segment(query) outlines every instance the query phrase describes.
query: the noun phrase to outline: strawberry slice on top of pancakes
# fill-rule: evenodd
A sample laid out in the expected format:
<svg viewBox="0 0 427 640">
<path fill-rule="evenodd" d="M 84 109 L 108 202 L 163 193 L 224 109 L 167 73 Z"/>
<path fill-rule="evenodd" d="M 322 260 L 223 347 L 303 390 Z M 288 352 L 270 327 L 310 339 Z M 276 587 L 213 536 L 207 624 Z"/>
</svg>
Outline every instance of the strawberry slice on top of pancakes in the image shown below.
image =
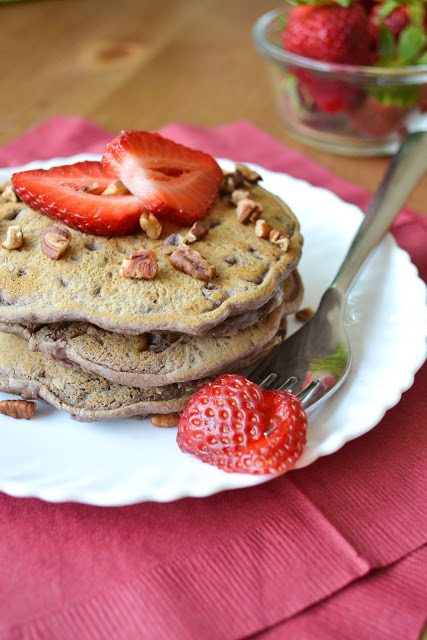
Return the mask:
<svg viewBox="0 0 427 640">
<path fill-rule="evenodd" d="M 191 149 L 161 136 L 143 131 L 124 131 L 108 144 L 102 159 L 103 164 L 114 173 L 133 194 L 141 199 L 145 209 L 159 217 L 183 224 L 192 223 L 201 218 L 215 202 L 223 175 L 220 167 L 211 156 L 201 151 Z"/>
<path fill-rule="evenodd" d="M 15 191 L 22 201 L 38 212 L 60 220 L 71 227 L 87 233 L 108 236 L 129 234 L 139 229 L 139 217 L 144 210 L 153 213 L 160 218 L 166 219 L 182 224 L 189 224 L 201 218 L 213 204 L 217 198 L 222 175 L 220 167 L 212 157 L 205 153 L 185 147 L 159 135 L 143 131 L 128 131 L 122 133 L 108 144 L 101 162 L 87 161 L 46 169 L 39 169 L 19 172 L 12 175 L 12 183 Z M 118 180 L 121 187 L 112 196 L 108 187 Z"/>
</svg>

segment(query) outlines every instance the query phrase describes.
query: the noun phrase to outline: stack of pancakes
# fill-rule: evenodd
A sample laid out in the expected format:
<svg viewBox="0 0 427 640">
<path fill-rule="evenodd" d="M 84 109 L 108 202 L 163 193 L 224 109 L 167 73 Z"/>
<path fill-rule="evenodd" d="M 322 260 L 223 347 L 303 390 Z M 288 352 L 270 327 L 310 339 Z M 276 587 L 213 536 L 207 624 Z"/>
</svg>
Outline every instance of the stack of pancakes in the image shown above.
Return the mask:
<svg viewBox="0 0 427 640">
<path fill-rule="evenodd" d="M 255 234 L 255 224 L 238 222 L 235 207 L 227 194 L 222 194 L 202 221 L 210 228 L 208 234 L 191 245 L 216 271 L 216 276 L 206 282 L 174 269 L 162 247 L 165 238 L 177 232 L 183 237 L 191 229 L 165 222 L 158 240 L 150 240 L 144 232 L 114 238 L 98 237 L 72 230 L 71 245 L 58 261 L 46 257 L 40 249 L 40 231 L 51 225 L 64 225 L 0 195 L 0 242 L 4 239 L 9 225 L 20 225 L 25 243 L 17 250 L 0 249 L 0 390 L 20 395 L 28 399 L 41 399 L 83 421 L 180 412 L 192 394 L 209 380 L 225 372 L 232 373 L 254 363 L 283 337 L 286 316 L 298 310 L 302 296 L 302 284 L 296 269 L 301 256 L 302 242 L 298 221 L 284 203 L 258 185 L 253 185 L 251 197 L 263 206 L 262 216 L 272 228 L 289 237 L 289 246 L 285 248 Z M 158 272 L 153 280 L 126 279 L 120 272 L 123 259 L 141 249 L 152 249 L 157 256 Z"/>
</svg>

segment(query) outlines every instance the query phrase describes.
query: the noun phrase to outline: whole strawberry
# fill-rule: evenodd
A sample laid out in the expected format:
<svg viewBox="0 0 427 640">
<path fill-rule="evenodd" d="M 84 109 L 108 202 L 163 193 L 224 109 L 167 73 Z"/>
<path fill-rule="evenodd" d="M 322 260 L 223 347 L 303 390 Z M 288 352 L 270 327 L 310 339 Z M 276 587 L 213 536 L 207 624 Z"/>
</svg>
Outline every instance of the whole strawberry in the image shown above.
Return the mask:
<svg viewBox="0 0 427 640">
<path fill-rule="evenodd" d="M 379 138 L 387 136 L 398 130 L 400 125 L 402 126 L 402 133 L 404 133 L 403 126 L 403 120 L 406 110 L 400 106 L 391 104 L 383 104 L 373 96 L 367 96 L 363 102 L 356 108 L 349 112 L 349 121 L 354 129 L 367 137 L 375 138 Z"/>
<path fill-rule="evenodd" d="M 320 0 L 308 0 L 307 4 L 299 5 L 290 10 L 282 36 L 282 44 L 287 51 L 305 57 L 324 62 L 358 65 L 368 63 L 370 52 L 369 20 L 365 9 L 358 3 L 351 5 L 349 0 L 340 0 L 340 3 Z M 356 85 L 322 76 L 300 68 L 291 70 L 299 80 L 301 94 L 306 95 L 323 111 L 332 114 L 343 112 L 352 107 L 358 100 L 359 90 Z"/>
<path fill-rule="evenodd" d="M 427 46 L 425 0 L 410 0 L 399 5 L 392 1 L 380 2 L 371 11 L 371 23 L 376 47 L 372 59 L 373 65 L 383 68 L 396 68 L 427 63 L 427 55 L 425 51 Z M 382 84 L 378 83 L 364 86 L 364 99 L 360 101 L 349 110 L 349 121 L 354 130 L 368 137 L 380 138 L 395 134 L 404 135 L 406 128 L 405 118 L 416 105 L 421 107 L 421 86 L 417 84 Z"/>
<path fill-rule="evenodd" d="M 427 31 L 427 23 L 426 0 L 408 0 L 399 4 L 393 0 L 385 0 L 387 1 L 376 2 L 370 12 L 369 18 L 370 24 L 370 31 L 372 38 L 373 44 L 376 49 L 381 48 L 380 37 L 380 29 L 385 26 L 388 30 L 396 43 L 403 30 L 410 26 L 419 28 L 422 33 Z"/>
<path fill-rule="evenodd" d="M 207 463 L 229 472 L 260 474 L 280 474 L 292 468 L 301 454 L 306 440 L 307 420 L 299 399 L 288 392 L 261 390 L 259 386 L 241 376 L 226 374 L 201 388 L 188 402 L 181 416 L 178 426 L 177 443 L 183 452 L 190 453 Z"/>
<path fill-rule="evenodd" d="M 325 2 L 321 0 L 308 0 L 307 4 L 299 5 L 291 9 L 288 15 L 285 27 L 282 33 L 282 44 L 287 51 L 312 59 L 326 62 L 356 65 L 364 65 L 369 59 L 370 45 L 369 21 L 365 11 L 359 3 L 350 4 L 350 0 L 342 0 L 339 4 L 335 2 Z"/>
<path fill-rule="evenodd" d="M 292 71 L 298 79 L 300 92 L 303 97 L 307 97 L 317 105 L 323 111 L 330 114 L 340 113 L 353 107 L 358 101 L 360 91 L 358 87 L 349 83 L 338 80 L 334 80 L 321 76 L 314 75 L 308 71 L 301 69 L 296 69 Z"/>
</svg>

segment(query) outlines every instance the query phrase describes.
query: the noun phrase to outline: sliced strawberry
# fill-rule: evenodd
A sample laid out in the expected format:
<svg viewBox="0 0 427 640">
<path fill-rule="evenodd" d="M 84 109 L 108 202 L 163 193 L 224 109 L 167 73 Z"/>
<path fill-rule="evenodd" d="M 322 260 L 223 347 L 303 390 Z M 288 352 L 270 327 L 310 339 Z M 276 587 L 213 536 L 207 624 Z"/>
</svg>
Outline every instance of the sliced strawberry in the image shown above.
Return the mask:
<svg viewBox="0 0 427 640">
<path fill-rule="evenodd" d="M 124 131 L 108 144 L 102 160 L 105 166 L 112 170 L 128 189 L 143 202 L 144 208 L 159 217 L 183 224 L 192 223 L 201 218 L 216 200 L 223 175 L 218 163 L 206 153 L 185 147 L 159 135 L 143 131 Z"/>
<path fill-rule="evenodd" d="M 181 450 L 194 455 L 204 462 L 218 467 L 228 472 L 259 474 L 280 474 L 292 468 L 301 454 L 306 440 L 307 420 L 299 399 L 288 392 L 274 391 L 262 391 L 259 386 L 241 376 L 225 374 L 203 387 L 190 399 L 181 415 L 178 425 L 177 443 Z"/>
<path fill-rule="evenodd" d="M 104 196 L 100 195 L 112 181 L 118 178 L 99 162 L 86 161 L 68 165 L 60 166 L 45 170 L 41 169 L 15 173 L 12 177 L 12 184 L 18 196 L 29 206 L 39 212 L 60 220 L 71 227 L 90 234 L 111 236 L 128 234 L 139 228 L 139 217 L 143 209 L 141 201 L 132 195 Z M 92 188 L 89 194 L 84 189 L 88 187 Z"/>
</svg>

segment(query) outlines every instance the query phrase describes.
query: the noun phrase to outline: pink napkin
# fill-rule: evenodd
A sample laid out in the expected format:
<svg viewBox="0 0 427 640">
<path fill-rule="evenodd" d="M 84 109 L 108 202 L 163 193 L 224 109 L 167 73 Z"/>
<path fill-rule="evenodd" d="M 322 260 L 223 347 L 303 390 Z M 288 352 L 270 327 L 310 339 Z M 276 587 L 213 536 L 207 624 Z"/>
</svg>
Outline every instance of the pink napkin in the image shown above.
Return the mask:
<svg viewBox="0 0 427 640">
<path fill-rule="evenodd" d="M 185 499 L 169 504 L 148 503 L 118 508 L 102 508 L 76 504 L 49 504 L 36 499 L 16 499 L 0 493 L 0 619 L 0 639 L 52 638 L 179 639 L 296 638 L 418 639 L 425 618 L 427 551 L 427 511 L 424 498 L 426 483 L 427 365 L 417 373 L 414 385 L 374 430 L 307 468 L 293 472 L 258 487 L 220 494 L 204 499 Z M 349 185 L 297 152 L 286 148 L 244 120 L 209 130 L 177 124 L 166 127 L 162 132 L 179 141 L 222 157 L 251 162 L 288 173 L 333 190 L 344 199 L 365 207 L 369 197 L 360 188 Z M 101 152 L 112 135 L 79 118 L 55 118 L 0 150 L 0 166 L 18 165 L 28 161 L 86 151 Z M 427 280 L 427 219 L 405 209 L 392 228 L 398 242 L 409 252 L 423 277 Z"/>
</svg>

